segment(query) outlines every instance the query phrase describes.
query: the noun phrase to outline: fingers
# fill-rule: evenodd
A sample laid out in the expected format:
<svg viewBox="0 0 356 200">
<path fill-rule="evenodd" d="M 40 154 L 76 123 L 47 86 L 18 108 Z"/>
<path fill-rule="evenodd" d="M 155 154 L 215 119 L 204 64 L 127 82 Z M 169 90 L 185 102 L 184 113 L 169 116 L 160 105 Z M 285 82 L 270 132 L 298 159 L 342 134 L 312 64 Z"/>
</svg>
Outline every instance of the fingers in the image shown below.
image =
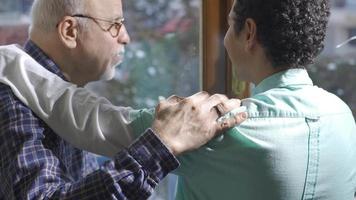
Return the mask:
<svg viewBox="0 0 356 200">
<path fill-rule="evenodd" d="M 224 110 L 228 112 L 230 111 L 241 106 L 241 101 L 238 99 L 230 99 L 228 100 L 221 103 L 221 104 L 223 108 L 224 109 L 226 109 Z"/>
<path fill-rule="evenodd" d="M 216 94 L 211 96 L 202 104 L 202 109 L 204 109 L 208 111 L 212 114 L 213 114 L 213 118 L 215 119 L 225 114 L 228 110 L 226 110 L 226 106 L 222 104 L 226 101 L 228 101 L 228 99 L 225 95 L 217 94 Z"/>
<path fill-rule="evenodd" d="M 224 115 L 225 111 L 224 106 L 223 107 L 222 103 L 220 103 L 218 104 L 211 109 L 214 110 L 216 112 L 217 116 L 217 118 L 218 118 Z"/>
<path fill-rule="evenodd" d="M 238 99 L 227 99 L 227 97 L 225 96 L 220 96 L 220 97 L 222 101 L 213 107 L 212 110 L 213 111 L 216 113 L 215 119 L 225 115 L 227 113 L 236 108 L 240 107 L 241 101 Z"/>
<path fill-rule="evenodd" d="M 219 94 L 215 94 L 211 96 L 210 96 L 206 103 L 205 102 L 205 106 L 206 106 L 210 109 L 219 104 L 223 102 L 228 101 L 228 99 L 225 95 Z M 224 112 L 225 112 L 225 110 L 220 110 Z M 224 105 L 223 108 L 224 109 Z"/>
<path fill-rule="evenodd" d="M 241 106 L 241 101 L 238 99 L 229 99 L 227 100 L 222 102 L 218 104 L 214 107 L 217 111 L 218 114 L 221 114 L 217 116 L 221 117 L 232 110 Z"/>
<path fill-rule="evenodd" d="M 242 113 L 237 113 L 237 114 L 220 122 L 217 122 L 217 132 L 222 132 L 241 124 L 244 121 L 248 118 L 248 114 L 245 112 L 240 112 Z"/>
<path fill-rule="evenodd" d="M 208 93 L 204 92 L 200 92 L 190 97 L 183 99 L 177 96 L 173 96 L 160 102 L 156 108 L 156 114 L 151 129 L 159 136 L 162 141 L 174 155 L 178 155 L 184 152 L 196 149 L 210 140 L 218 134 L 243 122 L 247 117 L 247 113 L 242 113 L 234 115 L 233 113 L 246 111 L 246 107 L 240 107 L 240 101 L 236 99 L 229 100 L 225 95 L 214 95 L 210 97 Z M 232 109 L 235 109 L 217 121 L 218 114 L 224 114 Z"/>
</svg>

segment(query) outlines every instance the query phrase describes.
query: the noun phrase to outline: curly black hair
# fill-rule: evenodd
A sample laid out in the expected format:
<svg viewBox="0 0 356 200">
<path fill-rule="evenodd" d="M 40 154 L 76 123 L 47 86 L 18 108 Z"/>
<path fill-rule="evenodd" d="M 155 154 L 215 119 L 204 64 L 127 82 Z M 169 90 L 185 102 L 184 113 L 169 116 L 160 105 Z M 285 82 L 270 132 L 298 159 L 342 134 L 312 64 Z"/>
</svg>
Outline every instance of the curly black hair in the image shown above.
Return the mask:
<svg viewBox="0 0 356 200">
<path fill-rule="evenodd" d="M 257 40 L 262 44 L 267 56 L 270 60 L 275 68 L 302 68 L 309 64 L 313 63 L 314 60 L 324 48 L 324 42 L 328 20 L 330 13 L 330 6 L 328 0 L 236 0 L 233 10 L 236 16 L 234 20 L 235 24 L 234 27 L 236 34 L 240 33 L 244 26 L 246 19 L 251 18 L 256 22 L 257 30 Z"/>
</svg>

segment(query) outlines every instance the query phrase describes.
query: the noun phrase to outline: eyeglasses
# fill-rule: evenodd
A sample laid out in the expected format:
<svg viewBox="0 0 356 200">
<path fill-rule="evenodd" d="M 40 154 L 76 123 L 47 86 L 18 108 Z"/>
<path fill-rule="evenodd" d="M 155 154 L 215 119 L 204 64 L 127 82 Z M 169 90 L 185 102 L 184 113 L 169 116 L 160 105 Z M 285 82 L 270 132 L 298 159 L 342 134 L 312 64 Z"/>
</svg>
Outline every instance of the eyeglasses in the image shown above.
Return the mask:
<svg viewBox="0 0 356 200">
<path fill-rule="evenodd" d="M 85 18 L 93 20 L 103 31 L 108 32 L 110 33 L 112 37 L 116 38 L 119 34 L 120 30 L 124 23 L 124 18 L 119 19 L 117 22 L 112 21 L 104 19 L 96 18 L 89 16 L 80 14 L 77 14 L 70 16 L 73 17 Z M 108 28 L 101 27 L 103 26 L 98 22 L 101 21 L 111 24 L 110 25 Z"/>
</svg>

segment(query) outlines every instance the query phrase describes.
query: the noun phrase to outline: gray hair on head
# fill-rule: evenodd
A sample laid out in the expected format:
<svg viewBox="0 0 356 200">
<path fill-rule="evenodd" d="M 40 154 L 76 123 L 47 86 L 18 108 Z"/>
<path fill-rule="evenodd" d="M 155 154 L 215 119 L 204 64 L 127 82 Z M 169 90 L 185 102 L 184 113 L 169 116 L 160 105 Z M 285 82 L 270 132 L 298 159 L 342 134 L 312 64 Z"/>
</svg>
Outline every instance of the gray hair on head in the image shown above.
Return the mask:
<svg viewBox="0 0 356 200">
<path fill-rule="evenodd" d="M 31 13 L 31 18 L 32 22 L 30 28 L 30 32 L 35 30 L 40 32 L 47 33 L 51 32 L 55 30 L 56 26 L 64 16 L 66 16 L 80 13 L 85 13 L 86 8 L 86 4 L 85 4 L 87 0 L 35 0 L 32 6 Z"/>
</svg>

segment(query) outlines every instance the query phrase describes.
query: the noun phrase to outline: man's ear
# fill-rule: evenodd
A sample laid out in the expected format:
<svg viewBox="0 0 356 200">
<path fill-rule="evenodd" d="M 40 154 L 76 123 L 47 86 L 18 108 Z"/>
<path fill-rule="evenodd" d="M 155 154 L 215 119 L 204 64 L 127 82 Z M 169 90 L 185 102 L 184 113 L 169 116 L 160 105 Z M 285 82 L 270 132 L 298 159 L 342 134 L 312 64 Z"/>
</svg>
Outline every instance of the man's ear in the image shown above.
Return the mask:
<svg viewBox="0 0 356 200">
<path fill-rule="evenodd" d="M 251 51 L 249 50 L 253 49 L 257 42 L 257 28 L 256 24 L 254 20 L 250 18 L 247 18 L 245 22 L 245 26 L 246 34 L 245 33 L 246 39 L 245 37 L 246 41 L 245 50 L 247 51 Z"/>
<path fill-rule="evenodd" d="M 60 41 L 68 48 L 74 48 L 77 46 L 78 32 L 78 24 L 76 19 L 72 17 L 68 16 L 66 16 L 62 21 L 58 23 L 57 30 Z"/>
</svg>

